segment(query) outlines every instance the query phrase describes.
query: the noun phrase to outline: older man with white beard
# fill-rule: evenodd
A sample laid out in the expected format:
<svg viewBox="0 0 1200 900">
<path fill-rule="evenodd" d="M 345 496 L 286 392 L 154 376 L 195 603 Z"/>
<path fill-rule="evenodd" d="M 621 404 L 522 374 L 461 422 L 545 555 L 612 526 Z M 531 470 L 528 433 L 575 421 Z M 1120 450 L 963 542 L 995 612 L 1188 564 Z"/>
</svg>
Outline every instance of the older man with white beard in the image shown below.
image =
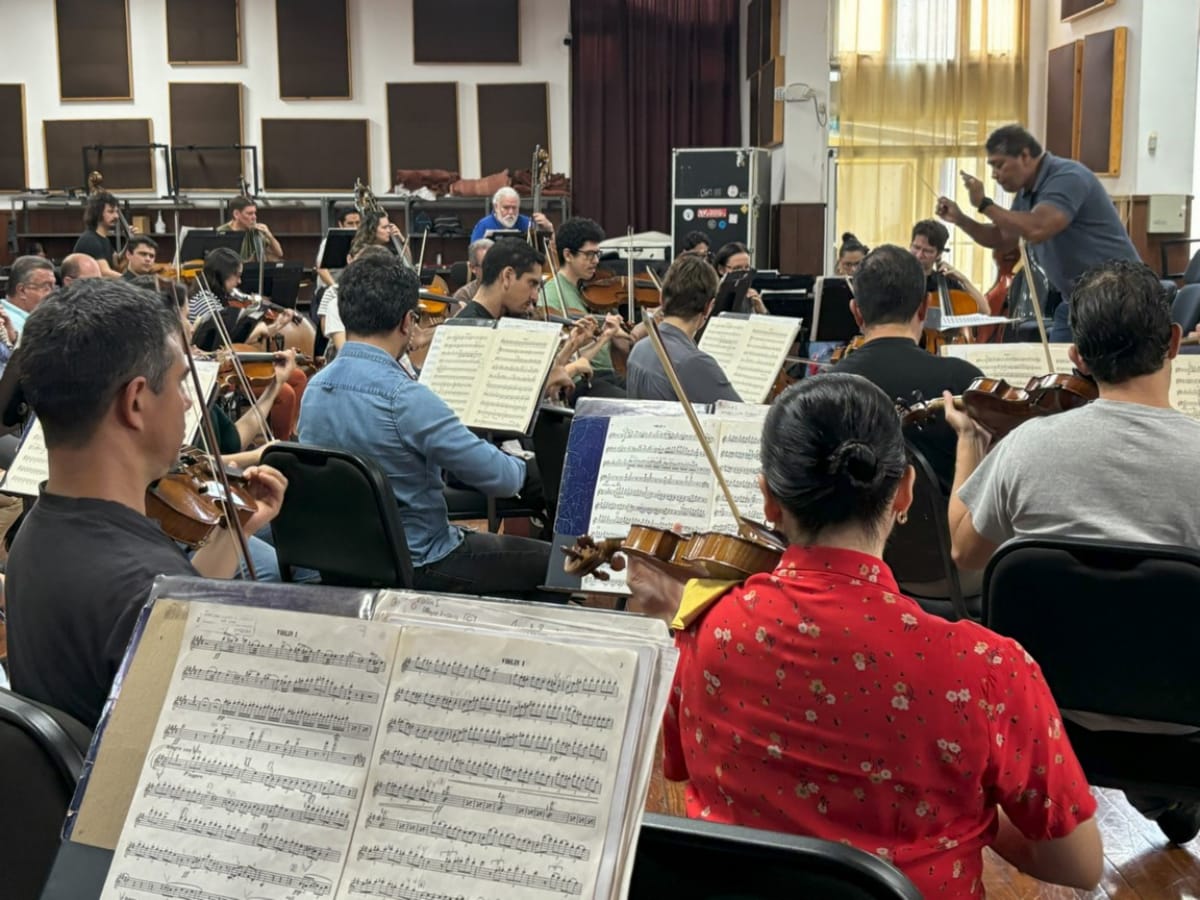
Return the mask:
<svg viewBox="0 0 1200 900">
<path fill-rule="evenodd" d="M 520 214 L 520 195 L 512 187 L 503 187 L 493 195 L 492 213 L 477 222 L 471 234 L 471 243 L 487 236 L 490 231 L 513 229 L 524 232 L 530 229 L 531 217 Z M 539 211 L 534 211 L 531 221 L 543 230 L 553 231 L 553 226 L 545 215 Z"/>
</svg>

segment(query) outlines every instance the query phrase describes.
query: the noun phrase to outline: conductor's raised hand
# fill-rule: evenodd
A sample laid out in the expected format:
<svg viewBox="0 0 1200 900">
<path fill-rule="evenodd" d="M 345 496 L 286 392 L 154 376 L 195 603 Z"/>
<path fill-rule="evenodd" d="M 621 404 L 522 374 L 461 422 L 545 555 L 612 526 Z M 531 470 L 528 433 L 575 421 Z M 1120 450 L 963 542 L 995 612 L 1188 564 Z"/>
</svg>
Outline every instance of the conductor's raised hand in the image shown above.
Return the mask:
<svg viewBox="0 0 1200 900">
<path fill-rule="evenodd" d="M 974 207 L 978 207 L 986 195 L 986 191 L 984 183 L 979 179 L 969 173 L 960 170 L 960 175 L 964 185 L 968 192 L 970 204 Z"/>
<path fill-rule="evenodd" d="M 945 197 L 939 197 L 935 211 L 938 217 L 951 224 L 957 224 L 961 219 L 963 215 L 961 210 L 957 203 L 949 198 Z"/>
</svg>

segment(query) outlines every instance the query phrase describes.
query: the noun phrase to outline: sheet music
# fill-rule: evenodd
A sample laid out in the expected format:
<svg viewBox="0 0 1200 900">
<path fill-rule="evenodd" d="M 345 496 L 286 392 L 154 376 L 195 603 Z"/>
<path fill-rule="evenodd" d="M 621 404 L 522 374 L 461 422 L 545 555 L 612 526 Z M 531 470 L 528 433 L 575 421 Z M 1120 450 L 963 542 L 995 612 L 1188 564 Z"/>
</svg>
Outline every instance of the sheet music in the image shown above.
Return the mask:
<svg viewBox="0 0 1200 900">
<path fill-rule="evenodd" d="M 759 315 L 746 317 L 724 314 L 709 320 L 698 347 L 713 356 L 721 366 L 734 388 L 745 402 L 762 403 L 767 399 L 785 359 L 795 340 L 802 321 L 796 318 Z"/>
<path fill-rule="evenodd" d="M 939 330 L 944 331 L 956 330 L 961 328 L 978 327 L 990 325 L 1004 325 L 1020 319 L 1012 319 L 1002 316 L 995 316 L 978 313 L 960 315 L 941 315 Z"/>
<path fill-rule="evenodd" d="M 1179 411 L 1195 419 L 1200 419 L 1200 355 L 1179 355 L 1171 362 L 1172 370 L 1172 378 L 1169 399 L 1170 404 Z"/>
<path fill-rule="evenodd" d="M 612 885 L 599 881 L 607 834 L 622 825 L 608 816 L 620 781 L 619 762 L 637 667 L 637 653 L 628 649 L 589 647 L 586 654 L 565 644 L 478 632 L 471 634 L 471 661 L 463 661 L 463 633 L 417 626 L 404 628 L 363 807 L 337 898 L 399 898 L 482 897 L 497 900 L 555 895 L 571 898 L 607 896 Z"/>
<path fill-rule="evenodd" d="M 43 429 L 39 420 L 35 416 L 30 421 L 12 465 L 5 475 L 3 483 L 3 492 L 35 497 L 39 495 L 39 485 L 49 478 L 48 457 Z M 199 444 L 199 429 L 201 410 L 196 400 L 190 375 L 184 382 L 184 388 L 189 399 L 189 407 L 185 414 L 184 442 L 192 444 Z M 216 361 L 196 360 L 197 372 L 206 398 L 211 398 L 217 379 L 220 364 Z"/>
<path fill-rule="evenodd" d="M 421 371 L 420 381 L 436 393 L 465 424 L 473 395 L 478 387 L 480 374 L 487 362 L 488 354 L 492 346 L 494 330 L 489 327 L 460 325 L 456 326 L 445 325 L 436 329 L 433 341 Z"/>
<path fill-rule="evenodd" d="M 717 449 L 718 463 L 742 516 L 757 520 L 763 520 L 763 499 L 758 480 L 761 469 L 760 450 L 763 421 L 759 420 L 729 420 L 720 422 Z M 713 507 L 712 528 L 718 531 L 737 532 L 737 525 L 718 485 Z"/>
<path fill-rule="evenodd" d="M 625 536 L 633 523 L 669 529 L 679 524 L 685 532 L 708 529 L 712 514 L 714 481 L 711 470 L 686 418 L 681 416 L 663 417 L 627 415 L 613 417 L 610 421 L 598 475 L 588 533 L 597 539 Z M 624 572 L 612 572 L 607 582 L 588 576 L 583 579 L 582 589 L 608 592 L 625 592 Z M 716 435 L 711 417 L 701 416 L 709 441 L 714 443 Z"/>
<path fill-rule="evenodd" d="M 1005 379 L 1012 387 L 1023 388 L 1030 378 L 1047 375 L 1044 347 L 1039 343 L 1003 344 L 944 344 L 941 349 L 943 355 L 961 358 L 973 363 L 988 377 Z M 1069 344 L 1058 343 L 1049 345 L 1056 373 L 1072 373 L 1073 366 L 1068 355 Z"/>
<path fill-rule="evenodd" d="M 543 392 L 543 386 L 560 342 L 561 326 L 549 323 L 505 318 L 499 321 L 494 336 L 495 343 L 490 358 L 482 372 L 476 371 L 475 380 L 479 388 L 464 422 L 472 427 L 500 431 L 525 432 Z"/>
<path fill-rule="evenodd" d="M 367 780 L 367 771 L 392 664 L 397 632 L 376 623 L 286 611 L 193 602 L 182 612 L 188 620 L 173 676 L 101 898 L 184 897 L 294 898 L 301 895 L 330 898 L 337 888 Z"/>
</svg>

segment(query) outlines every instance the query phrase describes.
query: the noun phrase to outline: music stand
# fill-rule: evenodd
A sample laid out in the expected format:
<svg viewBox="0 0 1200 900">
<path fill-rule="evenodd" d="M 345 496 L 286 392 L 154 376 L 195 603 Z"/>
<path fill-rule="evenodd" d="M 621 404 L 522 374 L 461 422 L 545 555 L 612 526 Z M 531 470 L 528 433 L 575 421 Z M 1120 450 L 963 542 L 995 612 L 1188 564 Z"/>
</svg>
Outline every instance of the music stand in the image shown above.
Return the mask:
<svg viewBox="0 0 1200 900">
<path fill-rule="evenodd" d="M 484 237 L 494 241 L 509 238 L 514 238 L 524 240 L 527 234 L 519 229 L 491 229 L 484 232 Z"/>
<path fill-rule="evenodd" d="M 212 250 L 221 247 L 227 247 L 240 256 L 244 233 L 231 231 L 223 232 L 211 229 L 185 228 L 176 261 L 181 263 L 197 259 L 204 260 Z"/>
<path fill-rule="evenodd" d="M 746 307 L 746 295 L 752 283 L 755 273 L 753 269 L 740 272 L 726 274 L 719 285 L 712 315 L 716 316 L 726 312 L 735 312 L 740 313 L 749 311 Z"/>
<path fill-rule="evenodd" d="M 258 289 L 260 266 L 262 270 L 263 282 L 263 294 L 275 304 L 294 309 L 298 298 L 300 282 L 303 274 L 303 266 L 300 262 L 279 261 L 262 264 L 255 262 L 244 263 L 239 289 L 246 293 L 256 293 Z"/>
<path fill-rule="evenodd" d="M 811 331 L 809 338 L 810 342 L 826 342 L 849 343 L 859 332 L 859 327 L 850 309 L 849 303 L 853 296 L 848 280 L 843 277 L 821 277 L 816 280 L 814 294 L 814 306 Z"/>
<path fill-rule="evenodd" d="M 347 257 L 357 229 L 346 229 L 332 228 L 327 231 L 322 242 L 317 262 L 317 267 L 330 270 L 343 269 L 348 265 Z"/>
</svg>

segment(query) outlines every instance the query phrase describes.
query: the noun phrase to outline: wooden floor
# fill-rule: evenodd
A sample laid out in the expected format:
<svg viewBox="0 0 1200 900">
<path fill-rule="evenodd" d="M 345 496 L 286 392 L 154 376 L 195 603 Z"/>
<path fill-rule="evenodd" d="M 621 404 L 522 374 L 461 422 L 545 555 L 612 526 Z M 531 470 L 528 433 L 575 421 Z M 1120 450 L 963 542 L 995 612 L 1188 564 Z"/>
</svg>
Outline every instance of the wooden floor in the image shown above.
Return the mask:
<svg viewBox="0 0 1200 900">
<path fill-rule="evenodd" d="M 1101 886 L 1091 893 L 1046 885 L 1018 872 L 990 851 L 986 851 L 984 880 L 989 900 L 1064 900 L 1071 898 L 1138 900 L 1189 900 L 1200 897 L 1200 839 L 1182 848 L 1170 847 L 1155 825 L 1142 817 L 1127 803 L 1119 791 L 1097 789 L 1098 821 L 1104 842 L 1105 870 Z M 670 815 L 684 815 L 683 785 L 666 782 L 656 770 L 647 799 L 646 811 Z"/>
</svg>

